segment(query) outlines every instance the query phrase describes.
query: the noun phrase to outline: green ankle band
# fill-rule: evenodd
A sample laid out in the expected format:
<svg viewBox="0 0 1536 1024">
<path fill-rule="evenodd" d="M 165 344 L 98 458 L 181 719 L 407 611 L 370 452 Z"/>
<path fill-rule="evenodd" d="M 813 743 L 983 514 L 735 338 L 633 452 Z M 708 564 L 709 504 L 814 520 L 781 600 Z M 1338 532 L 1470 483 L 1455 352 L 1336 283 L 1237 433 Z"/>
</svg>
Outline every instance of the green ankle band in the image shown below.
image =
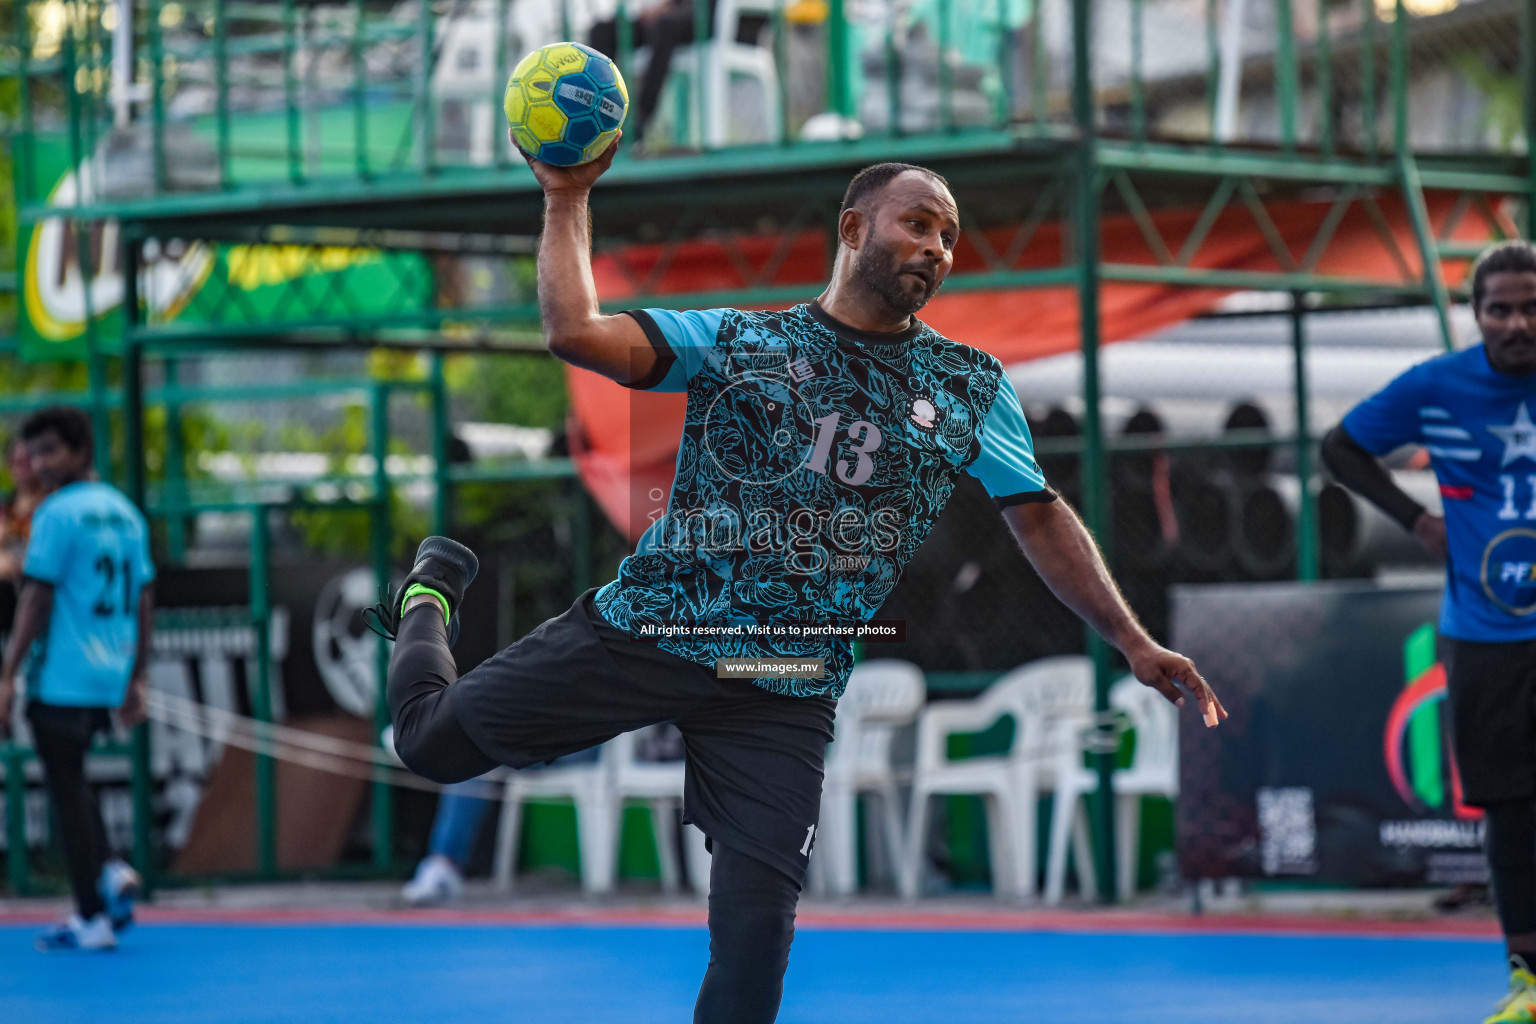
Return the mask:
<svg viewBox="0 0 1536 1024">
<path fill-rule="evenodd" d="M 425 594 L 434 597 L 441 605 L 445 620 L 445 624 L 451 621 L 449 604 L 445 597 L 434 589 L 418 583 L 408 588 L 401 599 L 401 613 L 403 614 L 406 603 L 415 596 Z"/>
</svg>

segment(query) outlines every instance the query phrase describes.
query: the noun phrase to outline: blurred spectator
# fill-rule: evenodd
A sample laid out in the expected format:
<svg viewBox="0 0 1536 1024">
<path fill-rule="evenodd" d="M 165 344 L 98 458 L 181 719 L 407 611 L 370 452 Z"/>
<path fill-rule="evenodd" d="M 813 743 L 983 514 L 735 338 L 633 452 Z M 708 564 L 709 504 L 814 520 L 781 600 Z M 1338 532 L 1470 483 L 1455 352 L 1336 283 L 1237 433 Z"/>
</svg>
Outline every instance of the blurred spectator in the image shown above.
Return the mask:
<svg viewBox="0 0 1536 1024">
<path fill-rule="evenodd" d="M 26 545 L 30 534 L 32 514 L 47 492 L 34 472 L 25 447 L 18 435 L 11 438 L 5 449 L 7 468 L 14 484 L 13 489 L 0 503 L 0 580 L 19 580 Z"/>
</svg>

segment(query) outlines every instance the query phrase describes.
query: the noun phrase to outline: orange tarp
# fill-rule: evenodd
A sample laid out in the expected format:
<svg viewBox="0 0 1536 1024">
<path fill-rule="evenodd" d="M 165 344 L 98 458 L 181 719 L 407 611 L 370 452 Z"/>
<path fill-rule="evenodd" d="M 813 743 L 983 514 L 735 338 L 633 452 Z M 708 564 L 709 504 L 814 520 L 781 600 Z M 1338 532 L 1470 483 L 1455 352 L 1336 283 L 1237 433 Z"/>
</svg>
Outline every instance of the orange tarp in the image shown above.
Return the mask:
<svg viewBox="0 0 1536 1024">
<path fill-rule="evenodd" d="M 571 444 L 583 482 L 611 520 L 633 540 L 664 507 L 671 482 L 686 396 L 637 393 L 584 370 L 566 369 L 572 403 Z M 650 294 L 687 293 L 744 288 L 757 276 L 774 285 L 806 285 L 810 294 L 831 264 L 826 233 L 805 231 L 784 248 L 781 236 L 734 237 L 729 245 L 710 239 L 687 243 L 669 253 L 663 245 L 636 246 L 594 257 L 593 267 L 601 299 L 614 300 L 641 290 Z M 1073 287 L 939 293 L 919 316 L 943 335 L 990 352 L 1007 364 L 1075 350 L 1079 343 L 1078 301 Z M 1265 205 L 1266 224 L 1235 197 L 1217 218 L 1189 265 L 1199 268 L 1244 271 L 1297 271 L 1328 218 L 1333 202 L 1292 201 Z M 1404 204 L 1396 194 L 1377 197 L 1379 217 L 1360 200 L 1350 203 L 1311 271 L 1392 285 L 1420 277 L 1422 269 Z M 1101 339 L 1106 343 L 1138 338 L 1210 310 L 1227 291 L 1174 285 L 1110 283 L 1101 286 Z M 1177 209 L 1151 216 L 1165 250 L 1159 254 L 1128 215 L 1103 220 L 1100 259 L 1111 264 L 1154 265 L 1179 251 L 1201 215 L 1198 209 Z M 1446 194 L 1431 194 L 1427 201 L 1437 236 L 1476 243 L 1491 237 L 1489 218 Z M 1008 269 L 1048 268 L 1063 265 L 1064 227 L 1059 221 L 1042 224 Z M 983 271 L 997 261 L 984 259 L 975 240 L 963 235 L 956 256 L 956 272 Z M 984 233 L 991 253 L 1008 253 L 1017 229 L 1008 226 Z M 1266 240 L 1266 232 L 1283 241 L 1292 263 L 1284 267 Z M 1453 282 L 1465 271 L 1465 263 L 1450 266 Z"/>
</svg>

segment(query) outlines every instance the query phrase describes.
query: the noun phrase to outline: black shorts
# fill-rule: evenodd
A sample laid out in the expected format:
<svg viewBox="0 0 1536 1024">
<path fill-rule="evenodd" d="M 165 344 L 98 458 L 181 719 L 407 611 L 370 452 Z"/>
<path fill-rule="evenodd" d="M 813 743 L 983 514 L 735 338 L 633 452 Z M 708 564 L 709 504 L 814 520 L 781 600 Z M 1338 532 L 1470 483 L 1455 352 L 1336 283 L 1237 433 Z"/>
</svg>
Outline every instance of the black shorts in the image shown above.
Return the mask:
<svg viewBox="0 0 1536 1024">
<path fill-rule="evenodd" d="M 1442 638 L 1448 670 L 1448 689 L 1453 745 L 1466 803 L 1476 806 L 1502 801 L 1536 798 L 1536 641 L 1489 643 Z"/>
<path fill-rule="evenodd" d="M 538 764 L 599 744 L 618 734 L 662 722 L 675 722 L 683 737 L 686 768 L 684 819 L 696 825 L 712 840 L 753 856 L 802 883 L 819 813 L 825 749 L 833 734 L 834 698 L 780 696 L 743 681 L 716 679 L 713 669 L 663 651 L 606 623 L 593 604 L 594 589 L 577 600 L 574 605 L 458 679 L 449 688 L 450 707 L 465 733 L 486 756 L 516 769 Z"/>
</svg>

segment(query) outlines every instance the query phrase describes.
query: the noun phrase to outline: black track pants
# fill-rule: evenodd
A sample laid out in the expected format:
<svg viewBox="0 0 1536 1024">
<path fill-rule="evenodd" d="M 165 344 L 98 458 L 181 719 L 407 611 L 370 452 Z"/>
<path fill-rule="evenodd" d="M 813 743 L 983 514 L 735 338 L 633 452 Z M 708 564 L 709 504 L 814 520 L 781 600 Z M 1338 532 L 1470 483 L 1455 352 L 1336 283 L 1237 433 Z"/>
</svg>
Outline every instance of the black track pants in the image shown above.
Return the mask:
<svg viewBox="0 0 1536 1024">
<path fill-rule="evenodd" d="M 713 843 L 709 905 L 710 961 L 695 1007 L 694 1024 L 771 1024 L 777 1017 L 792 938 L 799 886 L 785 874 L 763 862 L 718 843 Z"/>
<path fill-rule="evenodd" d="M 1506 936 L 1536 933 L 1536 802 L 1522 800 L 1491 803 L 1485 806 L 1485 844 L 1492 877 L 1492 888 L 1502 929 Z"/>
<path fill-rule="evenodd" d="M 85 757 L 96 731 L 108 723 L 105 709 L 48 705 L 32 701 L 27 708 L 34 746 L 42 766 L 45 782 L 57 818 L 59 839 L 78 913 L 87 920 L 106 909 L 96 885 L 108 852 L 99 804 L 84 776 Z"/>
</svg>

